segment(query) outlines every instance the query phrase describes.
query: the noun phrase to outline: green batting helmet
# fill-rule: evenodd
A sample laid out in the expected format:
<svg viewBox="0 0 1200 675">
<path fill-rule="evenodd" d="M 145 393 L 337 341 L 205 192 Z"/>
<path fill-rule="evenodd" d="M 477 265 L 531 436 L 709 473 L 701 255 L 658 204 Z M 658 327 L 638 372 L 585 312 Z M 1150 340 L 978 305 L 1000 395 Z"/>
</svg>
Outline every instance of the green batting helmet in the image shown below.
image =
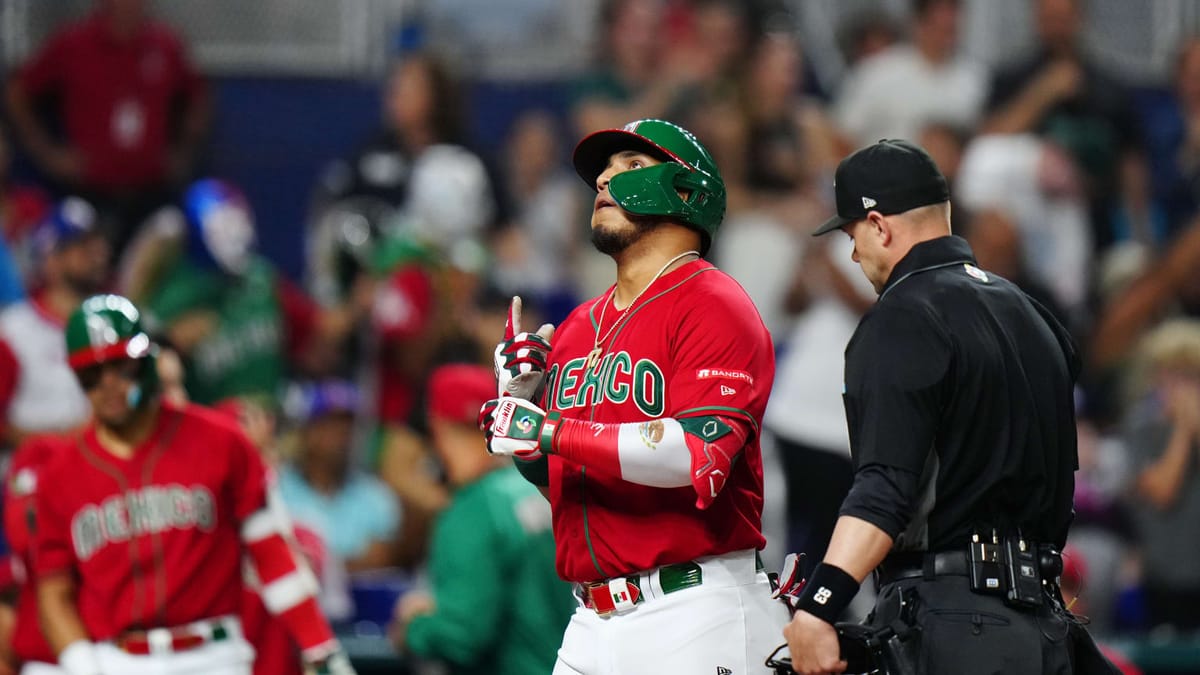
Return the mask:
<svg viewBox="0 0 1200 675">
<path fill-rule="evenodd" d="M 135 406 L 146 400 L 159 387 L 155 360 L 156 348 L 142 327 L 139 311 L 131 301 L 123 296 L 107 294 L 93 296 L 85 300 L 69 317 L 65 331 L 69 365 L 78 374 L 84 369 L 110 361 L 132 359 L 141 361 L 141 367 L 130 403 Z"/>
<path fill-rule="evenodd" d="M 701 253 L 706 254 L 722 220 L 726 204 L 725 184 L 711 155 L 692 133 L 673 123 L 655 119 L 644 119 L 627 124 L 621 129 L 602 130 L 588 135 L 577 146 L 572 157 L 577 174 L 595 190 L 597 179 L 607 166 L 612 153 L 628 150 L 643 152 L 662 160 L 662 164 L 623 172 L 614 176 L 608 186 L 609 194 L 622 209 L 637 215 L 664 216 L 676 219 L 700 232 L 702 239 Z"/>
</svg>

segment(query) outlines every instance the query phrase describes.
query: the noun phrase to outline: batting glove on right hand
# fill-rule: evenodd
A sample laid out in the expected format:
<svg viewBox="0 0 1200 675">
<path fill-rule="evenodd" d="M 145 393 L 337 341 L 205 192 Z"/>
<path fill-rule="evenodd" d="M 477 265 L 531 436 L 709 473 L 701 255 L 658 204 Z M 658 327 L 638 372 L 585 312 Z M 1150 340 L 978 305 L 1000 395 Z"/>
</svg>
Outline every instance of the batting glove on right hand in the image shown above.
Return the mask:
<svg viewBox="0 0 1200 675">
<path fill-rule="evenodd" d="M 515 296 L 511 301 L 505 332 L 505 339 L 496 346 L 494 353 L 494 366 L 498 387 L 498 396 L 511 396 L 533 401 L 538 399 L 543 381 L 549 353 L 551 349 L 550 340 L 554 331 L 554 325 L 544 324 L 534 333 L 522 332 L 520 326 L 522 303 L 520 296 Z"/>
<path fill-rule="evenodd" d="M 526 400 L 513 397 L 504 397 L 488 401 L 481 409 L 478 422 L 480 430 L 485 432 L 488 453 L 495 455 L 511 456 L 523 461 L 533 461 L 542 457 L 544 451 L 548 452 L 560 413 L 555 412 L 548 414 L 538 406 Z"/>
</svg>

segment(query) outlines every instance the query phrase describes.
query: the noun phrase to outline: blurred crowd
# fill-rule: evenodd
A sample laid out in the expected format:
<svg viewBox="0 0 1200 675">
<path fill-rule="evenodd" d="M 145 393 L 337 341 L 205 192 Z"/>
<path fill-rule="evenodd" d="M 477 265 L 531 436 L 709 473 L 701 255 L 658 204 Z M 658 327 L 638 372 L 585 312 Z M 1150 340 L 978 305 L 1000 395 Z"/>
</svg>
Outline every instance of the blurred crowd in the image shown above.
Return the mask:
<svg viewBox="0 0 1200 675">
<path fill-rule="evenodd" d="M 88 417 L 86 403 L 65 362 L 64 318 L 91 293 L 112 289 L 134 299 L 173 358 L 160 359 L 173 396 L 229 411 L 277 467 L 281 494 L 294 520 L 319 541 L 323 607 L 333 620 L 385 635 L 399 588 L 432 587 L 434 599 L 400 601 L 394 641 L 438 658 L 469 662 L 502 628 L 480 632 L 480 645 L 447 645 L 428 629 L 416 640 L 414 616 L 439 612 L 437 549 L 487 557 L 482 521 L 454 506 L 482 476 L 511 470 L 486 458 L 482 436 L 470 435 L 479 403 L 458 363 L 489 369 L 510 296 L 523 296 L 529 325 L 559 321 L 577 302 L 602 292 L 610 263 L 588 245 L 588 188 L 567 168 L 570 144 L 590 131 L 648 117 L 668 118 L 694 131 L 713 153 L 729 187 L 729 209 L 710 257 L 746 287 L 773 333 L 779 365 L 768 414 L 768 534 L 775 567 L 788 549 L 820 559 L 852 473 L 841 403 L 842 349 L 875 294 L 854 269 L 846 239 L 807 236 L 832 209 L 832 174 L 842 155 L 881 138 L 914 139 L 931 153 L 952 185 L 954 231 L 971 242 L 981 266 L 1013 280 L 1062 319 L 1082 345 L 1087 367 L 1078 388 L 1079 466 L 1069 559 L 1095 632 L 1107 634 L 1200 630 L 1200 567 L 1191 560 L 1200 524 L 1200 38 L 1180 44 L 1169 86 L 1151 91 L 1108 71 L 1083 48 L 1083 0 L 1030 0 L 1037 47 L 994 69 L 963 58 L 958 39 L 964 4 L 955 0 L 914 0 L 907 15 L 856 15 L 838 35 L 849 69 L 830 91 L 812 80 L 795 22 L 784 0 L 604 0 L 597 18 L 595 63 L 583 77 L 560 84 L 568 114 L 535 107 L 520 112 L 496 156 L 486 156 L 466 133 L 474 110 L 464 98 L 464 74 L 431 43 L 398 53 L 383 83 L 379 131 L 313 177 L 308 220 L 288 229 L 307 251 L 304 278 L 291 279 L 257 251 L 255 209 L 240 186 L 207 173 L 200 158 L 213 121 L 210 89 L 175 30 L 156 21 L 141 0 L 97 0 L 91 14 L 59 29 L 8 77 L 0 147 L 0 397 L 5 448 L 34 434 L 72 430 Z M 515 505 L 523 535 L 550 537 L 536 503 Z M 14 179 L 8 169 L 17 152 L 35 168 L 30 179 Z M 554 577 L 552 549 L 538 544 L 547 578 Z M 480 457 L 468 468 L 456 451 L 463 443 Z"/>
</svg>

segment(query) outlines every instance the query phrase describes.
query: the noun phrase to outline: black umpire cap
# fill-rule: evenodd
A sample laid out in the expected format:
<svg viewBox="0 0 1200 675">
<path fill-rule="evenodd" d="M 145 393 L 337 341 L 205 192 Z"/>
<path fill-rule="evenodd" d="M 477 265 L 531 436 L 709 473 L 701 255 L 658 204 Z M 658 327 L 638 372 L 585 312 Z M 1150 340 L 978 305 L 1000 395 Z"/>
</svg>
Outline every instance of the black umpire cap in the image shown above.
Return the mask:
<svg viewBox="0 0 1200 675">
<path fill-rule="evenodd" d="M 812 236 L 819 236 L 865 218 L 870 210 L 886 215 L 898 214 L 922 206 L 949 201 L 950 196 L 946 180 L 931 157 L 920 147 L 905 140 L 882 140 L 877 143 L 858 150 L 841 161 L 835 173 L 835 196 L 837 215 L 829 219 L 814 232 Z"/>
</svg>

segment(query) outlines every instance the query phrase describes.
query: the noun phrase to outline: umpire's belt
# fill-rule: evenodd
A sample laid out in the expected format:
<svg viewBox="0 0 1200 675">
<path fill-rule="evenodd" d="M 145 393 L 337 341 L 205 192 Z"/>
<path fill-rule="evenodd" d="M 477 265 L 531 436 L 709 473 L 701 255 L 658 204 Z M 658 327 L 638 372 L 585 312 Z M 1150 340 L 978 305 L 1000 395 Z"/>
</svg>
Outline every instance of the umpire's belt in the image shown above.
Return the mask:
<svg viewBox="0 0 1200 675">
<path fill-rule="evenodd" d="M 581 604 L 602 616 L 630 611 L 649 596 L 664 595 L 701 585 L 705 580 L 707 570 L 710 583 L 716 574 L 718 583 L 751 583 L 755 575 L 763 570 L 761 559 L 755 551 L 737 551 L 726 554 L 662 566 L 648 572 L 629 575 L 595 582 L 580 583 L 575 586 Z"/>
<path fill-rule="evenodd" d="M 969 567 L 966 551 L 944 551 L 942 552 L 903 552 L 890 554 L 876 569 L 878 585 L 882 586 L 903 579 L 921 577 L 928 579 L 946 575 L 969 576 Z"/>
</svg>

